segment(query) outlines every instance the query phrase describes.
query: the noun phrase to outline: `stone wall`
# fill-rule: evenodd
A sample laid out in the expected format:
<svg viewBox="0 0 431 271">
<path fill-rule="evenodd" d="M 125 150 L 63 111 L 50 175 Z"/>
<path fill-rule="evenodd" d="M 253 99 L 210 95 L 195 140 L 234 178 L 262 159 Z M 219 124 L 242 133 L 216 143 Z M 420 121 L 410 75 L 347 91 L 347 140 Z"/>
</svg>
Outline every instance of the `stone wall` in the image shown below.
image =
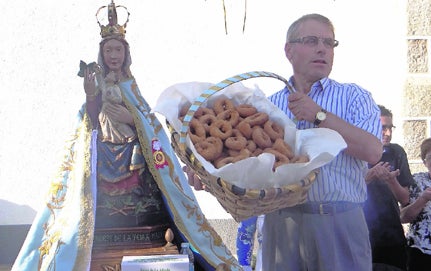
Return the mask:
<svg viewBox="0 0 431 271">
<path fill-rule="evenodd" d="M 430 18 L 431 12 L 431 0 L 409 0 L 406 7 L 407 15 L 407 27 L 406 31 L 407 47 L 407 64 L 408 70 L 403 95 L 403 106 L 402 110 L 403 122 L 404 147 L 407 153 L 410 163 L 412 172 L 424 171 L 426 169 L 420 159 L 420 144 L 426 138 L 430 137 L 431 109 L 431 75 L 429 57 L 429 51 L 431 39 L 431 22 Z"/>
</svg>

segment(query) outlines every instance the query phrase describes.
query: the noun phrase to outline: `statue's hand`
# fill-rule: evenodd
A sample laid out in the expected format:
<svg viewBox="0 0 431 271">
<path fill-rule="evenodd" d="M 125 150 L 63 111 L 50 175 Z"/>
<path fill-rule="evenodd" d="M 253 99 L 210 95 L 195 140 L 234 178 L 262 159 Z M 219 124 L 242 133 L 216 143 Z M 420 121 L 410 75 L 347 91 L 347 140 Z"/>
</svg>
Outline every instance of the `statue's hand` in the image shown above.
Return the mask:
<svg viewBox="0 0 431 271">
<path fill-rule="evenodd" d="M 91 72 L 89 68 L 86 68 L 84 71 L 84 88 L 86 95 L 92 97 L 96 96 L 97 93 L 95 76 L 96 76 L 94 72 Z"/>
</svg>

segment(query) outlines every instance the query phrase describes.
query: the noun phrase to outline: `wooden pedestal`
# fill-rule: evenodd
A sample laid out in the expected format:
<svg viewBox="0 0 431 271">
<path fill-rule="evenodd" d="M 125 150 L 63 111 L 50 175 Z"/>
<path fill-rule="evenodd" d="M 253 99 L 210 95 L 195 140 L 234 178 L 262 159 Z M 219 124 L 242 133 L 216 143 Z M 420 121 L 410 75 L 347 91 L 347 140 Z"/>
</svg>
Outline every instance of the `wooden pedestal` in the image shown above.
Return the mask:
<svg viewBox="0 0 431 271">
<path fill-rule="evenodd" d="M 121 271 L 121 262 L 123 256 L 157 255 L 172 254 L 179 254 L 177 246 L 172 243 L 174 237 L 172 231 L 168 228 L 165 232 L 163 245 L 159 241 L 152 242 L 130 243 L 128 244 L 123 240 L 133 238 L 131 236 L 131 232 L 136 232 L 136 230 L 130 231 L 124 231 L 124 229 L 118 229 L 117 232 L 112 233 L 112 229 L 109 234 L 102 232 L 96 232 L 96 236 L 98 234 L 103 236 L 105 235 L 110 238 L 113 236 L 117 236 L 116 240 L 121 236 L 126 236 L 129 238 L 124 238 L 115 243 L 104 243 L 94 244 L 92 254 L 91 271 Z M 140 233 L 147 234 L 157 232 L 158 229 L 151 227 L 143 230 L 148 230 Z"/>
</svg>

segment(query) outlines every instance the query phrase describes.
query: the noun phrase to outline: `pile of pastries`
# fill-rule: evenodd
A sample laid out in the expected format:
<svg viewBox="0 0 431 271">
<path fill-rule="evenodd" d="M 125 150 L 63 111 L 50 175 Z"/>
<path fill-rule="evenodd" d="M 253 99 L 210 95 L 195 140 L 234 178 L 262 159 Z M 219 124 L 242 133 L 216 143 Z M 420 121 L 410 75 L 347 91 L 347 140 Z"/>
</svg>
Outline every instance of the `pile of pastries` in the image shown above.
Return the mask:
<svg viewBox="0 0 431 271">
<path fill-rule="evenodd" d="M 295 156 L 291 146 L 284 141 L 284 127 L 270 120 L 268 114 L 264 112 L 259 112 L 253 105 L 243 104 L 236 105 L 230 100 L 226 98 L 217 98 L 214 102 L 212 107 L 200 107 L 195 113 L 189 124 L 188 134 L 197 152 L 205 159 L 213 164 L 215 168 L 220 168 L 230 163 L 234 163 L 250 157 L 255 157 L 263 153 L 272 153 L 275 157 L 275 161 L 273 167 L 273 171 L 280 165 L 291 163 L 302 163 L 310 161 L 307 156 Z M 179 117 L 181 121 L 188 110 L 190 105 L 186 105 L 180 110 Z"/>
</svg>

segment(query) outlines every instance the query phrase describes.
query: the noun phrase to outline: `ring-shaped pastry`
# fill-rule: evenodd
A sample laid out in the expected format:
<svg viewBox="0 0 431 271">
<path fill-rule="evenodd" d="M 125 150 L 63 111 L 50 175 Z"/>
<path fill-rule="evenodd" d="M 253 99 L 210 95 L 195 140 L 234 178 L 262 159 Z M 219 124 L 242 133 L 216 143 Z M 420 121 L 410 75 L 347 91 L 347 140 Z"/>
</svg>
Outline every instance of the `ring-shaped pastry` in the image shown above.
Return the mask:
<svg viewBox="0 0 431 271">
<path fill-rule="evenodd" d="M 238 124 L 239 120 L 239 113 L 235 110 L 229 109 L 217 114 L 217 119 L 220 119 L 225 120 L 231 123 L 232 127 L 234 127 Z"/>
<path fill-rule="evenodd" d="M 247 140 L 246 146 L 246 150 L 247 149 L 253 153 L 256 149 L 257 147 L 256 143 L 252 140 Z"/>
<path fill-rule="evenodd" d="M 224 140 L 231 136 L 232 134 L 232 128 L 231 124 L 227 121 L 221 120 L 216 120 L 210 127 L 210 135 L 216 137 L 220 138 L 220 139 Z"/>
<path fill-rule="evenodd" d="M 290 159 L 291 159 L 294 157 L 294 153 L 289 145 L 283 139 L 279 138 L 277 139 L 276 139 L 273 145 L 273 148 L 278 151 L 280 152 Z"/>
<path fill-rule="evenodd" d="M 216 168 L 220 168 L 228 164 L 233 163 L 234 163 L 234 157 L 230 156 L 226 157 L 225 157 L 216 161 L 214 164 Z"/>
<path fill-rule="evenodd" d="M 272 141 L 274 141 L 279 138 L 284 139 L 284 128 L 276 123 L 270 120 L 269 119 L 266 123 L 265 121 L 264 128 L 265 132 L 268 134 Z"/>
<path fill-rule="evenodd" d="M 194 114 L 194 117 L 198 119 L 203 116 L 206 115 L 211 115 L 215 116 L 216 115 L 213 109 L 204 107 L 199 107 Z"/>
<path fill-rule="evenodd" d="M 242 135 L 248 139 L 250 139 L 252 135 L 252 129 L 250 123 L 245 121 L 241 121 L 236 127 L 241 133 Z"/>
<path fill-rule="evenodd" d="M 238 136 L 244 137 L 244 136 L 238 129 L 234 128 L 232 130 L 232 135 L 233 137 Z"/>
<path fill-rule="evenodd" d="M 212 123 L 213 123 L 217 120 L 216 116 L 209 114 L 207 114 L 200 117 L 199 120 L 202 124 L 207 134 L 209 134 L 210 127 Z"/>
<path fill-rule="evenodd" d="M 241 117 L 245 118 L 254 114 L 257 113 L 257 109 L 253 106 L 248 104 L 243 104 L 236 106 L 236 109 Z"/>
<path fill-rule="evenodd" d="M 225 149 L 225 151 L 227 155 L 227 156 L 231 156 L 234 157 L 239 155 L 240 153 L 240 151 L 239 150 L 229 149 Z"/>
<path fill-rule="evenodd" d="M 255 142 L 257 146 L 263 149 L 264 149 L 268 148 L 272 146 L 272 142 L 269 136 L 261 127 L 257 126 L 253 128 L 252 138 L 254 142 Z"/>
<path fill-rule="evenodd" d="M 238 155 L 234 157 L 234 162 L 237 162 L 250 157 L 251 153 L 249 150 L 245 149 L 243 149 L 243 151 L 242 149 Z"/>
<path fill-rule="evenodd" d="M 279 166 L 284 164 L 288 164 L 290 161 L 290 159 L 288 157 L 276 150 L 271 148 L 268 148 L 264 150 L 264 152 L 273 154 L 275 157 L 275 159 L 273 169 L 274 170 Z"/>
<path fill-rule="evenodd" d="M 216 114 L 218 114 L 226 110 L 233 109 L 235 109 L 233 102 L 226 98 L 218 98 L 214 103 L 214 104 L 213 108 Z"/>
<path fill-rule="evenodd" d="M 241 136 L 233 136 L 228 138 L 227 138 L 224 143 L 227 148 L 234 150 L 240 151 L 246 148 L 247 140 L 245 137 Z"/>
<path fill-rule="evenodd" d="M 208 161 L 213 161 L 219 157 L 221 156 L 222 152 L 223 144 L 221 140 L 221 139 L 213 137 L 209 137 L 195 144 L 196 151 L 205 159 Z"/>
<path fill-rule="evenodd" d="M 245 118 L 244 121 L 248 122 L 249 123 L 251 127 L 259 125 L 260 126 L 262 126 L 267 120 L 268 122 L 269 116 L 264 112 L 259 112 Z"/>
<path fill-rule="evenodd" d="M 258 147 L 252 152 L 252 156 L 255 156 L 256 157 L 263 153 L 263 149 L 262 149 Z"/>
<path fill-rule="evenodd" d="M 190 121 L 189 126 L 189 133 L 192 139 L 193 135 L 194 136 L 204 139 L 206 138 L 206 132 L 204 127 L 200 121 L 194 118 Z M 193 142 L 193 139 L 192 140 Z"/>
</svg>

